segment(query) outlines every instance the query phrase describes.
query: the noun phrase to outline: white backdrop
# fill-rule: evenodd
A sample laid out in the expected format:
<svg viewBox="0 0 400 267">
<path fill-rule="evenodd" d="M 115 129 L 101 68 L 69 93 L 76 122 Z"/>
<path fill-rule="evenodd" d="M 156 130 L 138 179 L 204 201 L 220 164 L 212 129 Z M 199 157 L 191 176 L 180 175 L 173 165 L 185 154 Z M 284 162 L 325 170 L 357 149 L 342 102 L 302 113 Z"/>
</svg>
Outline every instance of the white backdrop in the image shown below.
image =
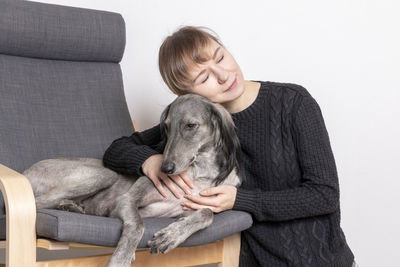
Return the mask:
<svg viewBox="0 0 400 267">
<path fill-rule="evenodd" d="M 363 267 L 391 267 L 400 266 L 400 217 L 399 213 L 400 133 L 399 121 L 400 81 L 400 2 L 387 0 L 287 1 L 232 1 L 224 0 L 182 1 L 172 0 L 166 1 L 144 0 L 127 1 L 119 0 L 43 0 L 43 2 L 119 12 L 125 19 L 127 30 L 127 42 L 122 66 L 126 97 L 131 115 L 142 130 L 155 125 L 163 108 L 175 98 L 164 85 L 158 71 L 157 60 L 159 46 L 165 37 L 182 25 L 201 25 L 209 27 L 217 32 L 225 45 L 235 57 L 247 79 L 298 83 L 307 88 L 320 105 L 328 130 L 338 170 L 341 190 L 342 227 L 359 264 Z"/>
</svg>

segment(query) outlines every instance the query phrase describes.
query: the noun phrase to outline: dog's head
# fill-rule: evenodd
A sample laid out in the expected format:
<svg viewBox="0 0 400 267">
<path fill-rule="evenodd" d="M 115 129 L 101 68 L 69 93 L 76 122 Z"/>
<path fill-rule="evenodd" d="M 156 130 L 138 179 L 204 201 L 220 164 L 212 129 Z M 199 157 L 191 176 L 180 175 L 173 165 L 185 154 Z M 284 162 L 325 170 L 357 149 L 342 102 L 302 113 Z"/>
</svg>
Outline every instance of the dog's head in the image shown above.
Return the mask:
<svg viewBox="0 0 400 267">
<path fill-rule="evenodd" d="M 222 105 L 211 102 L 204 97 L 196 94 L 187 94 L 177 98 L 169 105 L 166 108 L 161 115 L 160 124 L 163 140 L 163 161 L 161 170 L 165 173 L 170 174 L 178 174 L 188 169 L 188 167 L 196 161 L 196 156 L 200 153 L 207 151 L 213 148 L 216 153 L 213 154 L 219 169 L 218 175 L 214 180 L 215 185 L 222 183 L 235 167 L 238 174 L 243 180 L 244 174 L 241 165 L 241 152 L 239 140 L 236 134 L 234 123 L 229 113 Z"/>
</svg>

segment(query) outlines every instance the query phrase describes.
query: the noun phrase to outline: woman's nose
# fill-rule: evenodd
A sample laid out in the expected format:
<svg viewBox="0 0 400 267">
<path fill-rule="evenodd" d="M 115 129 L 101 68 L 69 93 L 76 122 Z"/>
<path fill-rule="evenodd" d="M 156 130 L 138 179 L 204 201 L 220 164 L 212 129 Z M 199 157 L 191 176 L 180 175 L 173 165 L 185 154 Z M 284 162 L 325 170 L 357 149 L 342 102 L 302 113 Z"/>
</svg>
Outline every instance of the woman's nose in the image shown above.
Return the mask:
<svg viewBox="0 0 400 267">
<path fill-rule="evenodd" d="M 214 72 L 215 70 L 215 73 L 219 83 L 222 84 L 226 82 L 228 80 L 229 76 L 229 72 L 220 67 L 216 66 Z"/>
</svg>

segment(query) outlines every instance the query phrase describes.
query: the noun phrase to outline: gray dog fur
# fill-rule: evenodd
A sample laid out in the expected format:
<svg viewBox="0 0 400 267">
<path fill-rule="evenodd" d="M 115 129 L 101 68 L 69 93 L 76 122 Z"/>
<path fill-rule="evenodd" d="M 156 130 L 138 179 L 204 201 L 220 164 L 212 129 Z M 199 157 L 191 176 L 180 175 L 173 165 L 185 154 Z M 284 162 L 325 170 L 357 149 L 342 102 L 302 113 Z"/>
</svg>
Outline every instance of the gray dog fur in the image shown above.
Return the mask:
<svg viewBox="0 0 400 267">
<path fill-rule="evenodd" d="M 119 174 L 105 167 L 101 160 L 89 158 L 58 158 L 43 160 L 33 165 L 23 173 L 30 181 L 34 192 L 37 209 L 54 208 L 94 215 L 114 217 L 122 220 L 123 228 L 119 242 L 107 266 L 130 266 L 134 261 L 136 248 L 142 237 L 144 230 L 143 217 L 173 217 L 178 216 L 176 221 L 156 233 L 148 243 L 151 253 L 166 253 L 183 242 L 193 233 L 210 225 L 213 220 L 213 212 L 209 208 L 192 211 L 184 211 L 179 203 L 187 200 L 182 197 L 178 199 L 163 185 L 169 195 L 165 199 L 157 190 L 150 179 L 145 176 L 139 177 Z M 234 130 L 234 124 L 230 115 L 221 105 L 210 102 L 205 98 L 195 94 L 188 94 L 179 97 L 166 108 L 162 114 L 160 124 L 163 135 L 163 156 L 162 171 L 169 174 L 178 174 L 186 170 L 189 177 L 191 177 L 195 185 L 192 194 L 197 196 L 202 189 L 221 184 L 239 186 L 243 178 L 242 169 L 240 165 L 240 145 Z M 183 191 L 179 188 L 182 196 Z"/>
</svg>

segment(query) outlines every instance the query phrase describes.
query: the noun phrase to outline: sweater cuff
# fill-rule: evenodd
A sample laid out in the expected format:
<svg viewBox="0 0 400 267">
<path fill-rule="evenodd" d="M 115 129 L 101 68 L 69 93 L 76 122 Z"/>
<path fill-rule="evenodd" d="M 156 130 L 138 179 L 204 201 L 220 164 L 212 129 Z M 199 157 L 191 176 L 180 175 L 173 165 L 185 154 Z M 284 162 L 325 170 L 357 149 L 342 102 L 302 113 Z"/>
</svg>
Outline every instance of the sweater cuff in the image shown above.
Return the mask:
<svg viewBox="0 0 400 267">
<path fill-rule="evenodd" d="M 240 210 L 250 212 L 250 213 L 255 210 L 256 206 L 256 201 L 257 199 L 256 192 L 251 190 L 247 190 L 239 188 L 237 188 L 236 198 L 235 201 L 234 205 L 232 209 L 235 210 Z"/>
</svg>

